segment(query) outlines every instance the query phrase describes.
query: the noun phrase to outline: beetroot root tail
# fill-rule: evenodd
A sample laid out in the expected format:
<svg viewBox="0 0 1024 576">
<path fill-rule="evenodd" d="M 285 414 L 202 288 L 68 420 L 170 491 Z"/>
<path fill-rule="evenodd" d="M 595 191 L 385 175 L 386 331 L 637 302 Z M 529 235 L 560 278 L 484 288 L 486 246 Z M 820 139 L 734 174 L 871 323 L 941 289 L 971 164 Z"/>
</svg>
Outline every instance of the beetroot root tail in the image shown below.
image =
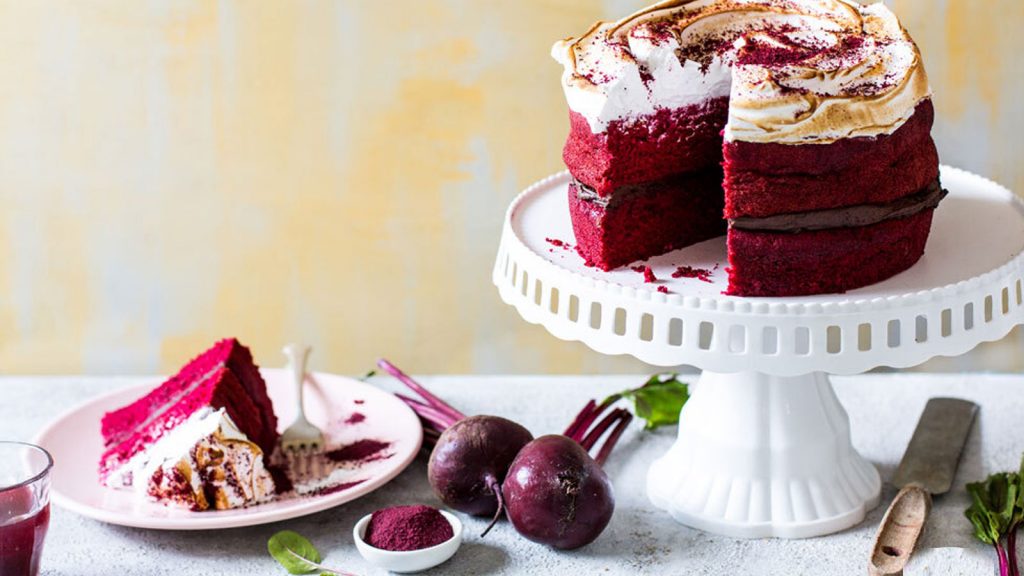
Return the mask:
<svg viewBox="0 0 1024 576">
<path fill-rule="evenodd" d="M 488 476 L 487 480 L 487 484 L 495 494 L 498 506 L 495 514 L 485 529 L 481 534 L 481 538 L 485 537 L 496 524 L 500 518 L 504 511 L 504 500 L 500 484 L 497 481 L 493 476 Z"/>
</svg>

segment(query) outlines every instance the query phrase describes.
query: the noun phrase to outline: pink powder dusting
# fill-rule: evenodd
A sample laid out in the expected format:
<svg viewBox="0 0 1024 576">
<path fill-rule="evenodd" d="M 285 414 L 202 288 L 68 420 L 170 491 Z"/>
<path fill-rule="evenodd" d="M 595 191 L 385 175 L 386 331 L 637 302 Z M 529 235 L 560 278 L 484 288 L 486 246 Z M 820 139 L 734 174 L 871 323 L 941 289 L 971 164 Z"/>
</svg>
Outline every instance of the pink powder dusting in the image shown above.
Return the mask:
<svg viewBox="0 0 1024 576">
<path fill-rule="evenodd" d="M 320 496 L 337 493 L 361 484 L 366 481 L 364 479 L 353 481 L 345 482 L 320 488 L 312 492 L 311 495 Z"/>
<path fill-rule="evenodd" d="M 388 457 L 382 454 L 386 450 L 392 445 L 389 443 L 371 439 L 364 439 L 356 442 L 328 452 L 325 454 L 328 459 L 335 462 L 355 462 L 359 461 L 366 462 Z"/>
<path fill-rule="evenodd" d="M 357 424 L 362 422 L 366 420 L 366 416 L 359 412 L 354 412 L 345 420 L 345 424 Z"/>
</svg>

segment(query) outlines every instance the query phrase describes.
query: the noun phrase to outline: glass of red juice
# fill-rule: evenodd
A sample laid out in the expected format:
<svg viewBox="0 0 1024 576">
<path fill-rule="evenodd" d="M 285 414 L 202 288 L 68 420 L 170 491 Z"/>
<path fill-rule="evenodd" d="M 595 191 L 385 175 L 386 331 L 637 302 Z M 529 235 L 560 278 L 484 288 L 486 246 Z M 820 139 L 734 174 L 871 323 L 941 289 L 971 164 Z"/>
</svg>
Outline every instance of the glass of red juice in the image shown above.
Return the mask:
<svg viewBox="0 0 1024 576">
<path fill-rule="evenodd" d="M 54 461 L 49 453 L 40 447 L 25 443 L 0 441 L 0 576 L 37 576 L 44 541 L 49 523 L 49 500 L 50 472 Z"/>
</svg>

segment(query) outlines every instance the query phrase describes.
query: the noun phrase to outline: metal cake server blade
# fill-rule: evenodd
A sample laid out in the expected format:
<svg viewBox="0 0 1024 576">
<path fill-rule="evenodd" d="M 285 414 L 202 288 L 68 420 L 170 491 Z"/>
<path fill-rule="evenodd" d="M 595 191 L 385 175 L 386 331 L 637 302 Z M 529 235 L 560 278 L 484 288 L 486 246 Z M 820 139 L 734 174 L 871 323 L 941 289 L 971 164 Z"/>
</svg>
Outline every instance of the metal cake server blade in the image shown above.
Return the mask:
<svg viewBox="0 0 1024 576">
<path fill-rule="evenodd" d="M 868 571 L 871 576 L 899 576 L 917 545 L 931 507 L 931 496 L 947 493 L 952 485 L 960 458 L 978 409 L 973 402 L 952 398 L 933 398 L 928 401 L 893 479 L 893 484 L 901 489 L 883 517 L 874 542 Z"/>
</svg>

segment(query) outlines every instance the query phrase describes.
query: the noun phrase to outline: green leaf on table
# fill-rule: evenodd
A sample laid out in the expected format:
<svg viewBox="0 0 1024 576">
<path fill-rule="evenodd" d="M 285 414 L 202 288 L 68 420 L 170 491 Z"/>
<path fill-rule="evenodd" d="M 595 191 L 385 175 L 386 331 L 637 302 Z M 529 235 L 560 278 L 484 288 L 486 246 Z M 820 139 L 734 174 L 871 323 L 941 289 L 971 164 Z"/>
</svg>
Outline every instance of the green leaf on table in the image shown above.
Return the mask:
<svg viewBox="0 0 1024 576">
<path fill-rule="evenodd" d="M 269 540 L 267 546 L 270 555 L 276 560 L 291 574 L 309 574 L 321 571 L 321 556 L 311 542 L 296 532 L 286 530 L 274 534 Z"/>
<path fill-rule="evenodd" d="M 276 560 L 291 574 L 301 575 L 319 572 L 321 576 L 355 576 L 350 573 L 325 567 L 320 564 L 321 560 L 320 554 L 309 540 L 293 531 L 284 530 L 275 534 L 269 539 L 267 546 L 269 554 Z"/>
<path fill-rule="evenodd" d="M 661 426 L 678 424 L 681 409 L 689 398 L 688 384 L 678 381 L 678 374 L 672 373 L 664 373 L 651 376 L 645 384 L 638 388 L 612 395 L 603 402 L 609 404 L 621 398 L 633 399 L 635 415 L 645 421 L 645 430 L 652 430 Z"/>
</svg>

